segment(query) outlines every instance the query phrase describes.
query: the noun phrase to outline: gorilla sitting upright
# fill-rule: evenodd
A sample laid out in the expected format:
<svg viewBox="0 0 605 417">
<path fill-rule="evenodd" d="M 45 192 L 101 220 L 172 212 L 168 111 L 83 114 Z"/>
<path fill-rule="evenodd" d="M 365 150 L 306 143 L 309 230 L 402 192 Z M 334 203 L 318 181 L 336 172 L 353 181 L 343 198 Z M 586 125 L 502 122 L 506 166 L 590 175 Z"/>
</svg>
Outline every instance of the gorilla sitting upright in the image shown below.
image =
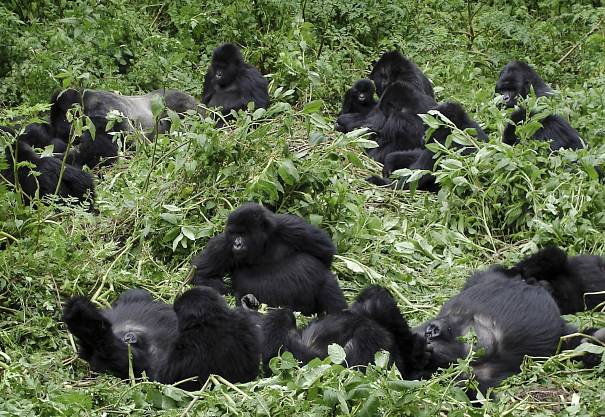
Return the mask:
<svg viewBox="0 0 605 417">
<path fill-rule="evenodd" d="M 128 290 L 108 309 L 100 310 L 86 297 L 76 297 L 69 300 L 64 307 L 64 320 L 69 330 L 78 340 L 80 357 L 89 363 L 94 371 L 112 374 L 121 378 L 128 378 L 130 365 L 136 378 L 144 373 L 152 380 L 170 384 L 197 377 L 179 384 L 182 389 L 194 390 L 201 388 L 210 374 L 217 374 L 234 383 L 251 381 L 258 375 L 261 358 L 262 334 L 251 315 L 241 309 L 231 309 L 216 291 L 205 286 L 191 289 L 178 297 L 173 306 L 153 300 L 147 291 L 138 289 Z"/>
<path fill-rule="evenodd" d="M 204 87 L 202 103 L 210 107 L 220 107 L 224 116 L 229 115 L 232 110 L 246 109 L 249 102 L 253 102 L 256 108 L 267 108 L 270 101 L 268 90 L 268 82 L 256 68 L 244 62 L 239 48 L 236 44 L 226 43 L 216 48 L 213 52 L 212 60 L 204 79 Z"/>
<path fill-rule="evenodd" d="M 288 307 L 307 315 L 326 312 L 338 312 L 347 306 L 342 292 L 334 275 L 330 270 L 335 248 L 327 233 L 296 216 L 284 214 L 278 215 L 255 203 L 249 203 L 241 206 L 229 215 L 224 232 L 210 239 L 205 249 L 193 259 L 192 264 L 196 269 L 192 284 L 209 286 L 225 292 L 223 277 L 227 274 L 231 275 L 233 291 L 238 301 L 247 294 L 253 294 L 260 302 L 276 307 Z"/>
<path fill-rule="evenodd" d="M 365 116 L 375 107 L 377 102 L 374 97 L 375 89 L 374 85 L 370 79 L 359 79 L 345 94 L 340 115 L 353 113 Z"/>
<path fill-rule="evenodd" d="M 403 82 L 411 84 L 423 93 L 434 98 L 434 92 L 430 81 L 417 65 L 405 57 L 398 51 L 390 51 L 383 54 L 380 58 L 374 65 L 369 77 L 375 84 L 377 93 L 380 97 L 386 91 L 387 87 L 396 82 Z"/>
</svg>

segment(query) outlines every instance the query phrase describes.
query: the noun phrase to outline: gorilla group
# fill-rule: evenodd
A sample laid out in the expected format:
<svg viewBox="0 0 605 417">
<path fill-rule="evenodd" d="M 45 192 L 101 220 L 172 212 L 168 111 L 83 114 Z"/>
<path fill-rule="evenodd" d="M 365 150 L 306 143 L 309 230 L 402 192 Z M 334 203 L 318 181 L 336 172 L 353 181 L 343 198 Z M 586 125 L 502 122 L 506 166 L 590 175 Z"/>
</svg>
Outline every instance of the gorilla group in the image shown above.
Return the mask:
<svg viewBox="0 0 605 417">
<path fill-rule="evenodd" d="M 225 289 L 223 278 L 227 273 L 231 278 L 233 291 L 237 300 L 248 294 L 254 295 L 260 302 L 273 306 L 288 307 L 306 314 L 338 312 L 346 308 L 346 301 L 335 277 L 330 268 L 335 251 L 335 247 L 327 233 L 296 216 L 284 214 L 278 215 L 255 203 L 249 203 L 243 205 L 230 214 L 224 232 L 210 239 L 205 249 L 191 261 L 196 269 L 192 284 L 210 286 L 224 293 Z"/>
<path fill-rule="evenodd" d="M 581 331 L 563 320 L 555 298 L 575 295 L 579 291 L 603 288 L 603 259 L 592 257 L 571 258 L 565 270 L 550 270 L 551 275 L 544 277 L 546 261 L 552 256 L 562 256 L 555 248 L 547 248 L 511 268 L 497 266 L 473 274 L 460 292 L 444 304 L 437 316 L 411 330 L 392 296 L 385 288 L 374 286 L 364 289 L 350 307 L 329 313 L 298 329 L 292 311 L 288 308 L 273 309 L 264 315 L 256 310 L 260 303 L 253 294 L 247 294 L 239 301 L 240 307 L 230 308 L 215 289 L 205 286 L 194 287 L 177 298 L 173 306 L 155 300 L 144 290 L 127 290 L 110 309 L 99 310 L 86 297 L 74 297 L 64 307 L 64 322 L 78 340 L 80 356 L 97 372 L 107 372 L 126 379 L 130 373 L 129 352 L 132 356 L 132 370 L 137 377 L 145 373 L 150 379 L 169 384 L 178 383 L 184 389 L 200 389 L 210 374 L 217 374 L 232 382 L 245 382 L 256 378 L 263 368 L 267 373 L 269 360 L 283 352 L 290 352 L 303 365 L 315 358 L 326 358 L 330 344 L 336 343 L 344 347 L 346 366 L 363 368 L 372 363 L 378 350 L 388 351 L 391 363 L 397 366 L 404 379 L 428 378 L 440 368 L 446 368 L 469 355 L 470 351 L 482 352 L 472 358 L 472 369 L 480 390 L 483 394 L 509 376 L 518 373 L 524 356 L 546 357 L 555 354 L 561 342 L 563 349 L 572 349 L 585 342 L 605 343 L 605 329 L 588 328 Z M 586 367 L 596 366 L 601 360 L 600 355 L 586 353 L 580 358 Z M 595 275 L 585 278 L 595 286 L 573 287 L 572 281 L 586 273 Z M 567 282 L 554 292 L 540 282 L 541 278 L 550 279 L 549 284 Z M 476 342 L 461 339 L 471 332 L 476 336 Z M 526 277 L 538 273 L 537 283 Z"/>
</svg>

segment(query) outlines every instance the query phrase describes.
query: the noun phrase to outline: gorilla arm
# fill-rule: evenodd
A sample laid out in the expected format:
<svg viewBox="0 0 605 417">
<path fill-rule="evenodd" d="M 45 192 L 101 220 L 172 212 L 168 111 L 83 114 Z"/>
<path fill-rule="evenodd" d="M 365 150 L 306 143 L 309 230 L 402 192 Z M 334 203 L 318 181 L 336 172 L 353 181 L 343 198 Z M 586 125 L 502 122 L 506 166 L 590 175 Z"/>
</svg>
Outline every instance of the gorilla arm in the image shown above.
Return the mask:
<svg viewBox="0 0 605 417">
<path fill-rule="evenodd" d="M 194 285 L 211 287 L 224 294 L 226 291 L 224 283 L 222 279 L 224 275 L 230 272 L 232 268 L 232 244 L 226 238 L 224 232 L 210 239 L 207 245 L 203 251 L 192 259 L 192 264 L 195 268 L 195 272 L 192 281 Z"/>
</svg>

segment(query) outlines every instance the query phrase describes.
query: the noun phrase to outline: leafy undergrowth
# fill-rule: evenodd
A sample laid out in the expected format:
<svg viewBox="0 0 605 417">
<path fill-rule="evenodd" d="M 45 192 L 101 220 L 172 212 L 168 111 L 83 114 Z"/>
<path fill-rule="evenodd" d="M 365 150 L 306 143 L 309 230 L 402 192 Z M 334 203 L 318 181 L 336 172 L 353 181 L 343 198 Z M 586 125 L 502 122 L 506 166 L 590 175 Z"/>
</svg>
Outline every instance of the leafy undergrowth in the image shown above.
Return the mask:
<svg viewBox="0 0 605 417">
<path fill-rule="evenodd" d="M 162 4 L 143 1 L 39 1 L 28 4 L 10 0 L 0 7 L 0 123 L 22 115 L 27 121 L 39 116 L 53 89 L 69 85 L 113 89 L 128 94 L 168 85 L 200 96 L 202 81 L 212 48 L 221 41 L 234 40 L 244 45 L 246 57 L 270 75 L 273 104 L 269 109 L 241 113 L 231 127 L 219 130 L 196 114 L 188 116 L 151 144 L 131 135 L 134 144 L 114 166 L 96 171 L 100 215 L 53 205 L 23 208 L 7 185 L 0 184 L 0 415 L 220 415 L 424 415 L 605 416 L 605 364 L 594 370 L 582 370 L 566 351 L 552 358 L 527 358 L 520 374 L 506 380 L 482 409 L 471 405 L 459 381 L 469 368 L 466 359 L 426 381 L 403 381 L 381 353 L 365 374 L 342 367 L 338 352 L 300 369 L 288 354 L 272 360 L 273 375 L 247 384 L 233 385 L 213 376 L 202 391 L 190 393 L 146 381 L 121 381 L 109 376 L 92 374 L 85 363 L 76 358 L 75 343 L 60 321 L 62 300 L 83 293 L 106 307 L 125 289 L 137 286 L 150 290 L 157 298 L 170 302 L 183 288 L 192 255 L 223 227 L 227 213 L 244 201 L 261 201 L 280 212 L 295 213 L 329 231 L 340 251 L 333 267 L 349 300 L 370 282 L 390 288 L 413 326 L 436 314 L 443 302 L 457 292 L 471 271 L 498 262 L 511 263 L 540 246 L 551 243 L 562 245 L 572 253 L 605 253 L 605 190 L 593 167 L 605 165 L 605 96 L 604 9 L 587 1 L 568 6 L 556 1 L 522 2 L 478 6 L 473 2 L 434 0 L 411 6 L 411 2 L 395 2 L 387 8 L 377 1 L 235 1 L 226 6 L 218 2 L 179 1 Z M 435 84 L 439 100 L 459 100 L 491 135 L 474 155 L 462 156 L 450 148 L 440 148 L 440 194 L 377 189 L 363 180 L 381 167 L 365 156 L 363 148 L 372 145 L 362 131 L 344 135 L 333 132 L 332 125 L 343 91 L 357 78 L 367 75 L 368 65 L 384 48 L 399 47 L 419 64 Z M 528 142 L 512 148 L 499 140 L 507 115 L 494 104 L 493 89 L 499 68 L 512 58 L 527 59 L 559 92 L 558 96 L 529 103 L 567 116 L 589 146 L 586 150 L 550 153 L 546 145 Z M 567 318 L 582 325 L 605 326 L 603 312 L 591 312 Z M 531 121 L 517 131 L 528 136 L 536 125 Z M 464 143 L 472 139 L 458 131 L 453 139 Z"/>
</svg>

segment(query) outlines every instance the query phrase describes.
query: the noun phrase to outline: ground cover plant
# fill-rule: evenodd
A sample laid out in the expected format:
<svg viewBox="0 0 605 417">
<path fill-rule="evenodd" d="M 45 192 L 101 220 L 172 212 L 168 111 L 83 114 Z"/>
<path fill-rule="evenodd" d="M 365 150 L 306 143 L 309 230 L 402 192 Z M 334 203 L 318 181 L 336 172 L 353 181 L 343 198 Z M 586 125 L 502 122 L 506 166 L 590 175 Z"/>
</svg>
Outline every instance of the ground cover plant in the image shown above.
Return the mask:
<svg viewBox="0 0 605 417">
<path fill-rule="evenodd" d="M 134 143 L 113 166 L 95 169 L 98 216 L 82 208 L 52 204 L 27 206 L 13 189 L 0 181 L 0 415 L 295 415 L 426 416 L 435 415 L 590 416 L 605 415 L 605 362 L 593 370 L 584 370 L 568 358 L 578 353 L 565 352 L 550 358 L 526 358 L 520 374 L 506 380 L 482 408 L 473 406 L 456 380 L 469 369 L 470 357 L 424 381 L 403 381 L 382 353 L 365 374 L 343 367 L 341 352 L 335 348 L 327 359 L 299 367 L 289 353 L 272 360 L 274 375 L 236 386 L 213 375 L 201 391 L 189 392 L 143 380 L 120 381 L 112 376 L 91 374 L 86 363 L 77 359 L 75 343 L 60 320 L 63 300 L 72 295 L 85 295 L 106 307 L 126 288 L 142 287 L 169 303 L 184 289 L 191 259 L 223 226 L 228 213 L 245 201 L 262 201 L 281 213 L 294 213 L 329 232 L 338 249 L 333 268 L 349 302 L 365 285 L 380 284 L 390 289 L 408 320 L 413 326 L 435 315 L 444 301 L 456 293 L 473 270 L 499 262 L 511 264 L 543 245 L 558 244 L 573 254 L 589 252 L 605 256 L 605 188 L 594 166 L 605 166 L 605 5 L 601 2 L 428 0 L 423 2 L 253 0 L 218 1 L 78 0 L 5 1 L 0 5 L 0 125 L 41 119 L 53 90 L 70 86 L 114 90 L 124 94 L 139 94 L 163 87 L 177 88 L 201 99 L 203 80 L 214 48 L 225 41 L 240 44 L 245 59 L 269 76 L 270 108 L 240 113 L 230 128 L 217 129 L 213 120 L 194 114 L 172 120 L 171 130 L 149 143 L 134 132 L 128 139 Z M 438 178 L 442 188 L 438 194 L 377 188 L 363 179 L 381 173 L 381 167 L 365 155 L 364 148 L 374 145 L 363 132 L 335 133 L 334 124 L 344 93 L 356 80 L 367 76 L 372 63 L 383 51 L 397 47 L 432 79 L 437 101 L 458 100 L 491 137 L 475 154 L 462 155 L 453 147 L 430 145 L 440 156 Z M 525 141 L 514 148 L 501 143 L 501 133 L 511 113 L 495 102 L 494 88 L 500 69 L 511 59 L 527 60 L 558 93 L 549 98 L 529 98 L 527 105 L 539 114 L 516 130 L 521 140 L 531 136 L 542 113 L 553 110 L 567 118 L 588 145 L 586 149 L 549 154 L 548 144 Z M 566 317 L 571 322 L 586 326 L 605 327 L 604 312 L 594 311 Z M 466 144 L 474 138 L 456 130 L 451 139 Z M 426 116 L 426 122 L 435 128 L 441 123 L 436 116 Z"/>
</svg>

